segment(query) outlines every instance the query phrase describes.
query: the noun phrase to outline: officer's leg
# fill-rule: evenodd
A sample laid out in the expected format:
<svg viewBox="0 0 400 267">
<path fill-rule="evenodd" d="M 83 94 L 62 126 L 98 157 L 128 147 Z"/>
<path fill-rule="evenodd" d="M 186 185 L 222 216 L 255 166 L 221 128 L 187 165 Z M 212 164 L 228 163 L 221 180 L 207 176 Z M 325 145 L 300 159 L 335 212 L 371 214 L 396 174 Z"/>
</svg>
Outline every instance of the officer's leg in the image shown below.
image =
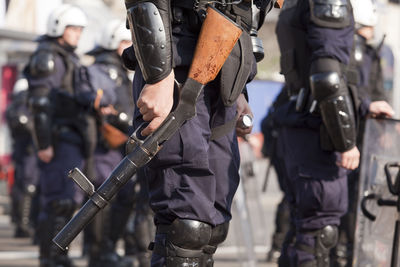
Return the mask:
<svg viewBox="0 0 400 267">
<path fill-rule="evenodd" d="M 145 267 L 150 266 L 151 258 L 151 251 L 147 249 L 149 244 L 154 238 L 154 233 L 153 214 L 151 210 L 149 205 L 148 192 L 146 177 L 142 169 L 140 169 L 137 174 L 140 186 L 140 190 L 138 194 L 137 203 L 135 207 L 134 234 L 135 242 L 136 240 L 137 250 L 136 256 L 139 263 L 139 267 Z"/>
<path fill-rule="evenodd" d="M 193 220 L 177 219 L 170 225 L 158 225 L 154 244 L 151 243 L 150 247 L 153 251 L 151 262 L 151 267 L 175 267 L 196 266 L 200 266 L 204 248 L 210 243 L 212 233 L 212 229 L 211 225 L 199 221 Z"/>
<path fill-rule="evenodd" d="M 299 262 L 299 267 L 330 267 L 330 250 L 337 244 L 338 238 L 338 230 L 337 226 L 331 225 L 327 225 L 321 229 L 314 231 L 309 231 L 296 234 L 296 239 L 295 248 L 297 253 L 298 259 L 302 257 L 303 261 Z"/>
<path fill-rule="evenodd" d="M 293 266 L 297 266 L 306 267 L 310 266 L 317 267 L 329 267 L 330 263 L 329 257 L 331 248 L 336 246 L 338 239 L 338 226 L 340 222 L 340 217 L 345 213 L 347 206 L 347 180 L 345 176 L 330 180 L 315 179 L 311 177 L 299 177 L 296 186 L 298 189 L 296 202 L 297 206 L 296 215 L 296 228 L 297 228 L 295 245 L 289 253 Z"/>
<path fill-rule="evenodd" d="M 91 245 L 90 267 L 128 267 L 132 266 L 131 260 L 120 257 L 116 252 L 116 243 L 123 233 L 128 219 L 133 207 L 133 196 L 134 196 L 132 183 L 128 182 L 118 193 L 116 197 L 112 201 L 111 205 L 102 211 L 101 215 L 96 216 L 94 223 L 92 224 L 94 236 L 94 239 Z M 121 158 L 119 151 L 113 151 L 105 151 L 102 153 L 96 153 L 95 158 L 96 174 L 100 182 L 104 181 L 112 170 L 118 163 Z"/>
<path fill-rule="evenodd" d="M 214 265 L 213 254 L 216 252 L 218 245 L 225 241 L 226 238 L 228 234 L 229 225 L 229 221 L 225 223 L 221 224 L 214 227 L 212 229 L 211 237 L 209 242 L 203 249 L 202 261 L 200 266 L 203 267 L 213 267 Z"/>
<path fill-rule="evenodd" d="M 277 262 L 280 256 L 283 244 L 286 234 L 289 230 L 290 226 L 290 207 L 288 197 L 286 191 L 286 180 L 284 160 L 278 156 L 278 153 L 275 154 L 271 160 L 275 170 L 276 170 L 279 186 L 284 195 L 281 201 L 278 205 L 276 212 L 275 219 L 275 232 L 273 233 L 272 240 L 271 248 L 267 255 L 267 262 Z M 276 146 L 279 146 L 279 143 L 277 142 Z"/>
<path fill-rule="evenodd" d="M 40 236 L 39 244 L 40 254 L 40 267 L 68 267 L 73 266 L 69 259 L 68 260 L 67 252 L 62 250 L 52 242 L 52 238 L 58 233 L 71 218 L 75 208 L 75 205 L 71 199 L 61 199 L 52 201 L 46 210 L 47 214 L 43 218 L 39 220 L 39 227 L 38 231 Z"/>
<path fill-rule="evenodd" d="M 356 220 L 357 204 L 358 191 L 359 171 L 357 170 L 349 173 L 348 184 L 348 190 L 349 206 L 348 211 L 341 219 L 341 224 L 339 228 L 339 240 L 338 244 L 335 249 L 333 255 L 333 267 L 351 267 L 353 259 L 353 249 L 355 229 Z"/>
<path fill-rule="evenodd" d="M 148 249 L 149 244 L 154 238 L 154 226 L 152 220 L 151 210 L 148 207 L 147 214 L 142 212 L 137 213 L 135 217 L 135 228 L 134 235 L 137 247 L 137 251 L 136 256 L 139 263 L 139 267 L 145 267 L 150 266 L 151 253 Z"/>
<path fill-rule="evenodd" d="M 81 203 L 83 196 L 81 192 L 71 179 L 67 177 L 67 172 L 75 167 L 80 168 L 83 162 L 81 150 L 79 146 L 60 141 L 55 149 L 55 155 L 51 162 L 47 164 L 42 162 L 40 164 L 40 176 L 41 212 L 38 223 L 39 227 L 40 261 L 41 267 L 68 267 L 72 266 L 66 251 L 62 251 L 51 241 L 54 237 L 70 219 L 78 203 Z"/>
<path fill-rule="evenodd" d="M 289 204 L 286 196 L 284 196 L 279 204 L 277 208 L 275 220 L 275 232 L 273 233 L 272 240 L 271 248 L 267 255 L 267 262 L 276 262 L 280 256 L 284 240 L 285 240 L 286 234 L 289 230 L 290 226 L 290 213 Z"/>
</svg>

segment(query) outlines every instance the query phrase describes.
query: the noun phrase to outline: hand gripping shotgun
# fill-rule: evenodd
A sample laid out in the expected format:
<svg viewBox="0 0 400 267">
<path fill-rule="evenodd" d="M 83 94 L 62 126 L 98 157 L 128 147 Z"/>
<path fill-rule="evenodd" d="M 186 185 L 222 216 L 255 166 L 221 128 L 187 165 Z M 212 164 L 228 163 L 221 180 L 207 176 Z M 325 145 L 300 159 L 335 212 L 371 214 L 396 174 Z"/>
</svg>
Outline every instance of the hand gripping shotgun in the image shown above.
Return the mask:
<svg viewBox="0 0 400 267">
<path fill-rule="evenodd" d="M 76 214 L 64 227 L 52 241 L 63 250 L 67 250 L 69 245 L 74 239 L 93 218 L 100 210 L 104 208 L 113 197 L 120 189 L 124 185 L 129 181 L 139 168 L 148 163 L 158 152 L 162 147 L 163 143 L 169 139 L 181 126 L 184 122 L 192 118 L 196 115 L 196 111 L 195 106 L 199 95 L 206 84 L 215 79 L 221 68 L 240 36 L 242 32 L 241 28 L 235 23 L 217 10 L 212 7 L 208 7 L 206 18 L 202 26 L 191 66 L 186 80 L 181 89 L 179 102 L 175 110 L 171 112 L 160 126 L 150 135 L 144 139 L 138 138 L 141 128 L 137 129 L 127 142 L 131 147 L 131 151 L 122 160 L 119 164 L 112 172 L 104 183 L 95 191 L 92 183 L 84 175 L 80 170 L 76 168 L 69 173 L 69 177 L 73 179 L 89 196 L 89 199 Z"/>
</svg>

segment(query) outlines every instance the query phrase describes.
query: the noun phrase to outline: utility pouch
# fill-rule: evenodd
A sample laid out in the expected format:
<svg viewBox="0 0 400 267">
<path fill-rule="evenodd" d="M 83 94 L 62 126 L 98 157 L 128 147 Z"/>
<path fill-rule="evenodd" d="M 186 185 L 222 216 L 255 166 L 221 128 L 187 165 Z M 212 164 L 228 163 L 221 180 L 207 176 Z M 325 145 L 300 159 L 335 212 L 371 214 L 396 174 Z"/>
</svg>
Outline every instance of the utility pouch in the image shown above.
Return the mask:
<svg viewBox="0 0 400 267">
<path fill-rule="evenodd" d="M 225 106 L 232 106 L 236 101 L 238 97 L 242 91 L 244 89 L 249 77 L 255 60 L 254 56 L 252 52 L 252 44 L 251 39 L 249 34 L 244 31 L 238 41 L 234 47 L 222 68 L 219 75 L 220 87 L 220 92 L 222 100 Z"/>
</svg>

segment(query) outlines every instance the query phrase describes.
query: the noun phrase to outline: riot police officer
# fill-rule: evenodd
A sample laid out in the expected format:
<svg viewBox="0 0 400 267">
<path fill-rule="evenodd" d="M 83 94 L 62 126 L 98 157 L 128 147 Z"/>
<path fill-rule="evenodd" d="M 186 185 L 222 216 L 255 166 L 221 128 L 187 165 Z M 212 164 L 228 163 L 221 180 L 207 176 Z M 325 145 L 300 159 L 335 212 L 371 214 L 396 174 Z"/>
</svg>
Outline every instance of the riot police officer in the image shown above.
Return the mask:
<svg viewBox="0 0 400 267">
<path fill-rule="evenodd" d="M 352 0 L 354 18 L 355 23 L 354 47 L 351 59 L 356 68 L 358 76 L 357 88 L 360 95 L 364 95 L 367 99 L 366 104 L 378 113 L 382 113 L 389 118 L 395 113 L 387 102 L 387 97 L 383 85 L 383 78 L 380 54 L 380 49 L 383 44 L 383 40 L 377 47 L 372 44 L 374 37 L 374 28 L 378 22 L 378 18 L 375 3 L 371 0 Z M 352 256 L 354 239 L 356 215 L 359 178 L 359 168 L 349 174 L 348 185 L 349 206 L 348 211 L 341 219 L 339 242 L 335 250 L 334 266 L 352 266 Z M 357 145 L 361 152 L 365 124 L 365 116 L 369 108 L 361 106 L 360 111 L 359 129 L 357 137 Z"/>
<path fill-rule="evenodd" d="M 284 150 L 289 199 L 294 208 L 295 237 L 293 243 L 284 250 L 280 259 L 280 266 L 329 266 L 329 252 L 337 244 L 339 219 L 347 212 L 347 172 L 358 167 L 360 154 L 356 146 L 356 119 L 361 101 L 372 113 L 380 113 L 363 98 L 359 98 L 355 87 L 356 83 L 349 74 L 353 70 L 348 66 L 353 45 L 354 23 L 350 1 L 287 1 L 279 17 L 276 31 L 281 52 L 281 69 L 292 100 L 281 108 L 279 121 L 283 126 L 281 139 Z"/>
<path fill-rule="evenodd" d="M 355 146 L 356 131 L 354 109 L 346 79 L 346 66 L 349 61 L 353 40 L 353 21 L 350 1 L 333 2 L 325 1 L 300 1 L 287 1 L 279 17 L 276 31 L 281 52 L 281 68 L 292 100 L 282 107 L 280 121 L 283 126 L 282 133 L 285 161 L 288 177 L 287 190 L 290 200 L 295 208 L 294 214 L 295 230 L 295 243 L 281 254 L 280 266 L 329 266 L 329 251 L 337 242 L 337 229 L 342 215 L 347 211 L 347 182 L 346 169 L 355 169 L 359 162 L 359 152 Z"/>
<path fill-rule="evenodd" d="M 45 267 L 61 266 L 66 267 L 72 266 L 72 263 L 68 257 L 67 252 L 63 252 L 50 241 L 61 228 L 62 228 L 71 217 L 76 207 L 82 201 L 83 196 L 77 186 L 67 177 L 68 171 L 83 164 L 84 157 L 88 156 L 90 140 L 87 129 L 87 120 L 88 112 L 92 108 L 95 96 L 88 83 L 87 72 L 80 65 L 78 56 L 73 52 L 78 44 L 83 28 L 88 23 L 85 14 L 77 7 L 69 5 L 61 5 L 54 10 L 48 18 L 46 34 L 39 39 L 38 47 L 31 57 L 26 73 L 29 83 L 29 101 L 34 121 L 34 138 L 37 146 L 40 163 L 40 192 L 41 208 L 39 218 L 39 226 L 40 266 Z"/>
<path fill-rule="evenodd" d="M 95 62 L 88 68 L 91 84 L 100 93 L 99 106 L 95 107 L 98 111 L 98 126 L 97 143 L 94 155 L 94 176 L 97 180 L 93 181 L 96 188 L 105 181 L 107 177 L 122 159 L 122 148 L 126 141 L 131 127 L 133 110 L 133 99 L 131 91 L 132 84 L 126 69 L 123 65 L 121 58 L 123 50 L 131 45 L 131 40 L 130 32 L 126 29 L 125 22 L 116 19 L 111 21 L 105 26 L 97 45 L 89 54 L 95 57 Z M 91 234 L 89 240 L 89 267 L 126 266 L 133 266 L 129 259 L 122 259 L 115 251 L 116 242 L 121 236 L 133 206 L 134 195 L 132 192 L 133 184 L 128 182 L 119 193 L 110 207 L 105 208 L 93 221 L 87 229 Z"/>
<path fill-rule="evenodd" d="M 33 127 L 32 116 L 28 109 L 28 81 L 24 78 L 19 78 L 15 84 L 13 91 L 12 102 L 7 108 L 6 113 L 7 122 L 11 132 L 12 138 L 12 158 L 15 169 L 14 184 L 11 191 L 12 217 L 16 227 L 14 237 L 32 237 L 35 221 L 35 217 L 34 207 L 36 207 L 36 196 L 39 177 L 38 163 L 31 133 Z"/>
<path fill-rule="evenodd" d="M 196 106 L 197 116 L 187 122 L 164 144 L 162 149 L 143 170 L 149 187 L 150 204 L 155 214 L 156 233 L 155 242 L 149 247 L 153 250 L 151 266 L 213 266 L 212 256 L 220 243 L 226 238 L 231 217 L 230 211 L 233 197 L 239 182 L 239 156 L 236 135 L 232 128 L 227 127 L 217 135 L 213 135 L 214 128 L 236 120 L 236 112 L 239 116 L 251 112 L 244 94 L 240 92 L 251 78 L 250 74 L 255 62 L 249 33 L 252 26 L 252 1 L 213 1 L 213 5 L 227 16 L 239 23 L 244 30 L 238 44 L 221 70 L 220 77 L 206 86 L 200 95 Z M 136 127 L 145 120 L 150 123 L 141 133 L 146 136 L 156 129 L 172 109 L 179 92 L 174 90 L 174 81 L 184 82 L 192 59 L 201 24 L 205 14 L 205 6 L 210 1 L 144 1 L 126 0 L 129 24 L 132 33 L 134 50 L 138 63 L 135 73 L 134 84 L 134 97 L 137 104 L 134 119 Z M 254 1 L 262 15 L 260 21 L 256 21 L 257 29 L 262 25 L 264 16 L 270 9 L 275 1 Z M 239 129 L 241 135 L 251 131 L 249 129 Z"/>
</svg>

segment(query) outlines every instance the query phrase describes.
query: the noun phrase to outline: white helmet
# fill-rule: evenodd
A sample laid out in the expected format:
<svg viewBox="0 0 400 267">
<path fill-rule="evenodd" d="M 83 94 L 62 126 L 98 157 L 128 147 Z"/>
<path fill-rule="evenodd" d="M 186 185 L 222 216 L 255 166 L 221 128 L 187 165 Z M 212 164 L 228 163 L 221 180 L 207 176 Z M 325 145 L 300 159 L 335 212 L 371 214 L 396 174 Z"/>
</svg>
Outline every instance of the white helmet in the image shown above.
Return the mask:
<svg viewBox="0 0 400 267">
<path fill-rule="evenodd" d="M 359 24 L 362 26 L 369 26 L 373 27 L 377 25 L 378 19 L 377 8 L 374 0 L 351 0 L 352 5 L 353 7 L 353 11 L 355 23 Z"/>
<path fill-rule="evenodd" d="M 46 35 L 53 37 L 58 37 L 63 35 L 64 31 L 67 26 L 78 26 L 85 27 L 87 24 L 87 18 L 84 12 L 78 7 L 67 4 L 63 4 L 55 9 L 50 15 L 48 19 L 47 26 L 47 30 Z"/>
<path fill-rule="evenodd" d="M 121 20 L 117 19 L 114 19 L 107 24 L 102 32 L 98 45 L 103 48 L 109 50 L 116 50 L 118 47 L 121 41 L 126 40 L 131 40 L 131 36 L 130 32 L 127 28 L 126 30 L 125 22 Z"/>
</svg>

